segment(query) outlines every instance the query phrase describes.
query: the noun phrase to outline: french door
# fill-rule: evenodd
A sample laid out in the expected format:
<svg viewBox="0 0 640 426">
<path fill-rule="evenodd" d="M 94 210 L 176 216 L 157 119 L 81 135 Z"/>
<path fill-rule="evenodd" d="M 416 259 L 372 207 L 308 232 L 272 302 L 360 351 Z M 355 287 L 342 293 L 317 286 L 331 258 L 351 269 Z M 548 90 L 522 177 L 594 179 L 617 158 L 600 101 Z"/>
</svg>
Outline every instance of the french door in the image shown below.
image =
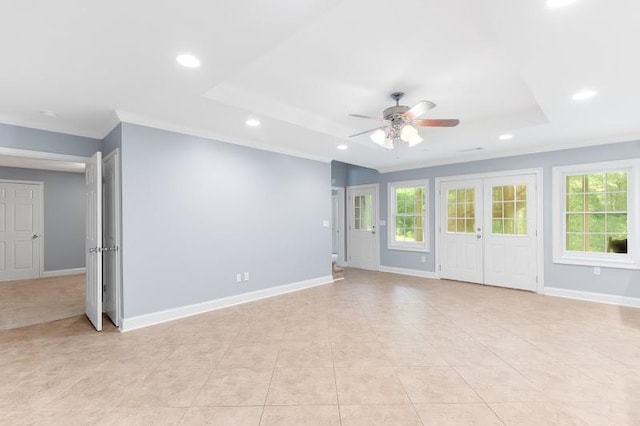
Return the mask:
<svg viewBox="0 0 640 426">
<path fill-rule="evenodd" d="M 86 161 L 85 178 L 86 212 L 86 281 L 85 304 L 85 313 L 98 332 L 102 330 L 102 301 L 103 297 L 102 280 L 102 165 L 101 152 L 96 152 L 90 159 Z"/>
<path fill-rule="evenodd" d="M 442 253 L 440 257 L 440 276 L 444 278 L 533 291 L 537 290 L 537 239 L 536 235 L 537 217 L 537 199 L 536 176 L 532 174 L 518 175 L 442 182 L 440 186 L 440 204 L 441 208 L 440 241 Z"/>
<path fill-rule="evenodd" d="M 377 202 L 378 186 L 359 186 L 357 187 L 348 187 L 347 190 L 349 223 L 348 228 L 348 265 L 355 268 L 373 270 L 378 270 L 378 251 L 377 218 Z"/>
</svg>

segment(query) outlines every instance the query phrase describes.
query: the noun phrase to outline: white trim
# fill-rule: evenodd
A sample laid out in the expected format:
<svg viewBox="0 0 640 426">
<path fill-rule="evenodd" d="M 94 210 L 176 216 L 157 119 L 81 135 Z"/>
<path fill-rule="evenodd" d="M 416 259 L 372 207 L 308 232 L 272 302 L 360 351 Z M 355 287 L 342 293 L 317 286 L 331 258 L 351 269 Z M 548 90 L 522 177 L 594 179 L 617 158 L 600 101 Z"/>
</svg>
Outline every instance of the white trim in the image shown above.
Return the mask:
<svg viewBox="0 0 640 426">
<path fill-rule="evenodd" d="M 402 268 L 380 265 L 379 267 L 379 271 L 382 272 L 404 275 L 419 277 L 433 279 L 439 279 L 437 273 L 432 271 L 426 271 L 410 269 Z"/>
<path fill-rule="evenodd" d="M 103 175 L 105 169 L 104 164 L 114 156 L 114 165 L 115 185 L 113 193 L 114 199 L 114 210 L 117 212 L 114 219 L 115 225 L 116 245 L 117 249 L 115 253 L 116 259 L 116 281 L 115 285 L 116 297 L 115 296 L 117 322 L 116 326 L 121 326 L 123 308 L 122 299 L 123 290 L 122 283 L 122 254 L 121 215 L 122 211 L 120 207 L 121 201 L 121 191 L 120 152 L 120 148 L 115 148 L 103 158 Z"/>
<path fill-rule="evenodd" d="M 347 245 L 345 266 L 349 266 L 349 257 L 351 242 L 351 233 L 349 227 L 352 221 L 353 210 L 351 207 L 351 191 L 356 190 L 375 189 L 376 203 L 375 207 L 376 215 L 376 219 L 375 223 L 376 229 L 375 235 L 376 235 L 375 241 L 376 245 L 375 252 L 375 271 L 379 270 L 380 264 L 380 207 L 379 184 L 375 183 L 376 184 L 371 184 L 348 186 L 346 189 L 346 194 L 347 198 L 346 202 L 347 214 L 346 216 L 347 220 L 346 229 L 347 227 Z"/>
<path fill-rule="evenodd" d="M 436 234 L 435 239 L 435 266 L 437 278 L 440 278 L 440 257 L 441 233 L 441 184 L 446 182 L 466 180 L 496 178 L 525 175 L 535 175 L 536 179 L 536 221 L 537 267 L 536 272 L 538 277 L 537 288 L 537 293 L 543 293 L 545 288 L 544 267 L 544 205 L 543 168 L 531 168 L 527 169 L 522 169 L 461 175 L 440 177 L 435 178 L 435 222 L 434 230 Z"/>
<path fill-rule="evenodd" d="M 264 151 L 271 152 L 327 163 L 331 162 L 333 158 L 304 153 L 299 151 L 270 146 L 265 146 L 263 142 L 243 140 L 200 128 L 195 128 L 146 117 L 120 110 L 115 111 L 121 122 L 152 128 L 157 130 L 161 130 L 193 136 L 229 144 L 244 146 Z"/>
<path fill-rule="evenodd" d="M 376 167 L 364 165 L 375 169 L 381 173 L 386 173 L 424 168 L 455 164 L 473 163 L 484 160 L 500 158 L 505 158 L 538 153 L 553 152 L 619 143 L 631 142 L 640 139 L 640 134 L 636 132 L 626 134 L 603 138 L 583 140 L 574 140 L 566 142 L 560 141 L 552 141 L 547 144 L 540 146 L 524 146 L 497 152 L 485 151 L 474 151 L 463 158 L 462 159 L 460 154 L 450 158 L 437 159 L 397 165 Z"/>
<path fill-rule="evenodd" d="M 622 306 L 640 308 L 640 298 L 636 298 L 624 296 L 611 295 L 607 294 L 572 290 L 552 287 L 547 286 L 544 290 L 544 294 L 549 296 L 566 298 L 601 303 Z"/>
<path fill-rule="evenodd" d="M 65 276 L 80 274 L 86 274 L 86 267 L 81 268 L 77 268 L 57 270 L 47 271 L 42 272 L 41 277 L 43 278 L 47 278 Z"/>
<path fill-rule="evenodd" d="M 595 266 L 625 269 L 640 269 L 640 242 L 638 238 L 632 238 L 640 229 L 640 217 L 637 205 L 640 198 L 640 159 L 635 158 L 623 160 L 580 164 L 552 167 L 552 226 L 553 262 L 559 264 L 566 264 L 588 266 Z M 617 170 L 623 169 L 628 172 L 627 206 L 628 228 L 628 245 L 629 249 L 627 254 L 597 253 L 570 251 L 565 250 L 565 233 L 564 216 L 566 212 L 566 198 L 565 176 Z"/>
<path fill-rule="evenodd" d="M 82 130 L 77 127 L 61 124 L 61 120 L 56 120 L 55 124 L 50 124 L 50 125 L 39 123 L 35 123 L 30 121 L 18 120 L 8 115 L 0 114 L 0 123 L 8 125 L 56 133 L 76 136 L 99 140 L 101 139 L 99 131 Z"/>
<path fill-rule="evenodd" d="M 151 313 L 122 319 L 120 329 L 123 332 L 163 323 L 204 313 L 237 305 L 285 294 L 318 286 L 333 283 L 333 277 L 330 275 L 265 289 L 208 301 L 204 302 Z"/>
<path fill-rule="evenodd" d="M 417 180 L 388 182 L 387 187 L 387 204 L 388 208 L 387 215 L 387 249 L 392 250 L 422 252 L 430 252 L 430 242 L 431 236 L 429 230 L 429 179 L 418 179 Z M 423 221 L 424 243 L 399 242 L 395 242 L 395 231 L 396 203 L 395 190 L 401 188 L 407 188 L 410 187 L 424 187 L 424 197 L 425 211 L 423 217 Z"/>
<path fill-rule="evenodd" d="M 333 191 L 337 191 L 339 213 L 338 222 L 337 226 L 341 237 L 341 244 L 339 244 L 338 256 L 337 265 L 343 268 L 346 264 L 346 246 L 347 242 L 346 227 L 346 193 L 345 188 L 332 186 L 331 189 Z"/>
<path fill-rule="evenodd" d="M 88 158 L 87 157 L 54 153 L 43 151 L 39 151 L 1 147 L 0 148 L 0 154 L 4 155 L 28 158 L 68 162 L 72 162 L 85 163 Z"/>
</svg>

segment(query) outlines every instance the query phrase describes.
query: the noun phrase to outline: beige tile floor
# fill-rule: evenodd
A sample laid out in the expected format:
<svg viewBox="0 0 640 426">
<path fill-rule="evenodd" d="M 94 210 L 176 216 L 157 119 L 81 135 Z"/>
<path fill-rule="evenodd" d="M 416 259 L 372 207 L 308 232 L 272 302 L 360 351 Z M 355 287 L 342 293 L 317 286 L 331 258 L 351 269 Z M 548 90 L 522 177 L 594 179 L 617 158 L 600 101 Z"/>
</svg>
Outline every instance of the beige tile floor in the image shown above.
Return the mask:
<svg viewBox="0 0 640 426">
<path fill-rule="evenodd" d="M 97 334 L 83 317 L 0 332 L 0 424 L 237 425 L 504 425 L 640 425 L 640 310 L 549 297 L 505 289 L 347 269 L 345 281 L 131 332 L 121 334 L 111 327 Z"/>
<path fill-rule="evenodd" d="M 22 327 L 30 325 L 49 322 L 72 317 L 83 314 L 85 301 L 85 275 L 68 276 L 27 280 L 0 282 L 0 330 Z"/>
</svg>

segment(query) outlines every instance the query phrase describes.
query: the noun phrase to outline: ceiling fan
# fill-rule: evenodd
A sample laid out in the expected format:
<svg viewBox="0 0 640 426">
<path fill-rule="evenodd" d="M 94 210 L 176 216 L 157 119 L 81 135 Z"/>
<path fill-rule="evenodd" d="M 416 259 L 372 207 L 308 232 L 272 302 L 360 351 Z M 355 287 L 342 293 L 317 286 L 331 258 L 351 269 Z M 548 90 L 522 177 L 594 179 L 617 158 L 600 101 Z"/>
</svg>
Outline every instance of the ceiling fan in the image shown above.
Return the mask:
<svg viewBox="0 0 640 426">
<path fill-rule="evenodd" d="M 387 149 L 394 149 L 396 144 L 406 143 L 410 147 L 417 145 L 423 141 L 416 127 L 456 127 L 459 123 L 459 119 L 419 119 L 423 114 L 437 106 L 432 102 L 423 100 L 417 103 L 414 107 L 402 106 L 399 103 L 400 99 L 404 96 L 404 92 L 393 92 L 390 97 L 396 102 L 396 105 L 385 109 L 382 118 L 356 114 L 349 114 L 349 116 L 360 118 L 372 119 L 385 122 L 385 124 L 379 127 L 354 134 L 348 137 L 354 137 L 373 132 L 370 137 L 373 142 Z"/>
</svg>

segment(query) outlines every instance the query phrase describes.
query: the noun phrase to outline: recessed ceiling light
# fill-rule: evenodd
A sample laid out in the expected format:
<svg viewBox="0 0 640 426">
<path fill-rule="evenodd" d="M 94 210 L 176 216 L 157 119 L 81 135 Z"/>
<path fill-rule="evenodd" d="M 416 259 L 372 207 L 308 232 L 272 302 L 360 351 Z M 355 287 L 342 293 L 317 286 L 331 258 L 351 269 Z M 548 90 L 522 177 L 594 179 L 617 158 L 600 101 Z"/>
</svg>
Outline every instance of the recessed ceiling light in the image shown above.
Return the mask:
<svg viewBox="0 0 640 426">
<path fill-rule="evenodd" d="M 342 144 L 340 145 L 338 145 L 337 148 L 339 150 L 346 150 L 348 149 L 348 145 Z"/>
<path fill-rule="evenodd" d="M 581 101 L 589 99 L 593 97 L 597 94 L 597 92 L 593 90 L 581 90 L 573 95 L 572 98 L 575 101 Z"/>
<path fill-rule="evenodd" d="M 546 4 L 548 8 L 555 9 L 564 7 L 572 4 L 576 2 L 576 0 L 547 0 Z"/>
<path fill-rule="evenodd" d="M 200 66 L 200 60 L 194 56 L 189 54 L 181 54 L 176 57 L 176 61 L 181 65 L 188 68 L 196 68 Z"/>
<path fill-rule="evenodd" d="M 504 141 L 509 140 L 510 140 L 514 137 L 513 136 L 512 134 L 504 134 L 499 136 L 499 139 Z"/>
<path fill-rule="evenodd" d="M 261 125 L 260 121 L 256 119 L 249 119 L 246 121 L 246 125 L 250 127 L 256 127 Z"/>
<path fill-rule="evenodd" d="M 57 116 L 53 111 L 47 110 L 41 110 L 40 113 L 41 115 L 53 118 L 57 118 Z"/>
</svg>

